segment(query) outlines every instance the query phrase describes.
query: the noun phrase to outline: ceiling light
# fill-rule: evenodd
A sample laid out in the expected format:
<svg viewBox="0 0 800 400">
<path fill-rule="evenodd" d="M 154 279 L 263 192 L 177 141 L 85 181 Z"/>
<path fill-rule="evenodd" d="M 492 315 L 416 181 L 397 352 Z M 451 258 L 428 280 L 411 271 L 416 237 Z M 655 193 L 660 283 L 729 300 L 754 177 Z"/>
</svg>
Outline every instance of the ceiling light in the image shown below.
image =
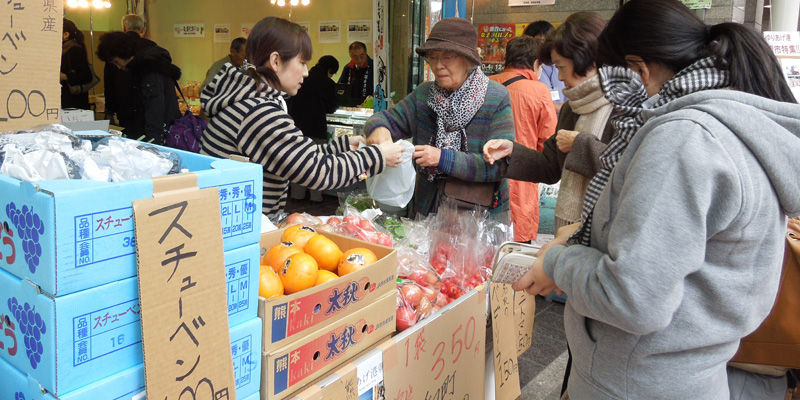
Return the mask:
<svg viewBox="0 0 800 400">
<path fill-rule="evenodd" d="M 79 6 L 82 8 L 88 8 L 89 6 L 89 4 L 87 0 L 79 0 Z"/>
</svg>

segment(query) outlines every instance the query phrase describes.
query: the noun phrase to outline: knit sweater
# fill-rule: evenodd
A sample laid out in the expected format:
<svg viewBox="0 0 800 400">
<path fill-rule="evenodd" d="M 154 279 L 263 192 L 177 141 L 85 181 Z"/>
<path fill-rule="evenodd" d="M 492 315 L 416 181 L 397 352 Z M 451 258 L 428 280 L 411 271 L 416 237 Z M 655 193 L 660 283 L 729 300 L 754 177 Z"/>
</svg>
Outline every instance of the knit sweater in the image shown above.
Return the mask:
<svg viewBox="0 0 800 400">
<path fill-rule="evenodd" d="M 513 115 L 508 90 L 497 82 L 489 82 L 483 105 L 465 128 L 467 139 L 467 152 L 442 149 L 438 170 L 444 174 L 466 181 L 477 182 L 500 182 L 496 207 L 489 211 L 495 214 L 509 209 L 508 182 L 501 176 L 499 164 L 490 165 L 483 160 L 482 151 L 484 144 L 492 139 L 503 139 L 514 140 L 515 133 Z M 428 98 L 433 82 L 425 82 L 394 107 L 374 115 L 364 125 L 365 132 L 371 132 L 378 127 L 386 127 L 391 133 L 393 139 L 412 138 L 414 145 L 434 145 L 437 128 L 436 115 L 427 104 Z M 423 215 L 436 211 L 438 203 L 438 181 L 428 181 L 426 174 L 418 173 L 414 197 L 414 212 Z"/>
<path fill-rule="evenodd" d="M 263 192 L 263 213 L 272 218 L 283 211 L 286 202 L 288 183 L 294 182 L 314 190 L 334 189 L 349 186 L 368 176 L 373 176 L 383 171 L 385 164 L 382 154 L 377 145 L 367 146 L 356 151 L 349 151 L 349 142 L 346 136 L 338 138 L 327 145 L 318 145 L 296 128 L 292 119 L 284 110 L 282 99 L 286 94 L 268 86 L 259 92 L 257 82 L 230 64 L 225 64 L 222 69 L 202 91 L 201 102 L 204 112 L 212 119 L 203 134 L 201 153 L 226 159 L 233 154 L 249 157 L 252 162 L 259 163 L 264 167 Z"/>
</svg>

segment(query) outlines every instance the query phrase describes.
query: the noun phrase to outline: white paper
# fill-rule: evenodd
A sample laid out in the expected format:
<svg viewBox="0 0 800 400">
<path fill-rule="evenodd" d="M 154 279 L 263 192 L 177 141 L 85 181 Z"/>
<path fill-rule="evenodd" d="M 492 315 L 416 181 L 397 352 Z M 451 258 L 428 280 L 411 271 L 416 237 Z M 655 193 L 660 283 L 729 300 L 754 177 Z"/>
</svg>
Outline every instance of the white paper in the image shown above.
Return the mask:
<svg viewBox="0 0 800 400">
<path fill-rule="evenodd" d="M 556 0 L 509 0 L 509 6 L 528 6 L 549 5 L 554 5 Z"/>
<path fill-rule="evenodd" d="M 363 361 L 358 363 L 357 367 L 358 389 L 358 395 L 360 396 L 383 381 L 383 364 L 382 366 L 383 354 L 381 351 L 376 351 L 371 356 Z"/>
<path fill-rule="evenodd" d="M 231 28 L 230 24 L 214 24 L 214 37 L 213 42 L 216 43 L 226 43 L 226 44 L 231 42 L 231 37 L 230 32 Z"/>
<path fill-rule="evenodd" d="M 242 23 L 241 26 L 241 36 L 247 39 L 254 26 L 254 23 Z"/>
<path fill-rule="evenodd" d="M 347 43 L 358 41 L 365 43 L 370 43 L 372 40 L 372 19 L 353 19 L 347 21 Z"/>
<path fill-rule="evenodd" d="M 341 43 L 341 20 L 327 20 L 325 21 L 319 21 L 318 28 L 318 43 Z"/>
<path fill-rule="evenodd" d="M 174 24 L 174 37 L 199 37 L 201 38 L 205 37 L 205 23 L 191 23 L 189 24 Z"/>
</svg>

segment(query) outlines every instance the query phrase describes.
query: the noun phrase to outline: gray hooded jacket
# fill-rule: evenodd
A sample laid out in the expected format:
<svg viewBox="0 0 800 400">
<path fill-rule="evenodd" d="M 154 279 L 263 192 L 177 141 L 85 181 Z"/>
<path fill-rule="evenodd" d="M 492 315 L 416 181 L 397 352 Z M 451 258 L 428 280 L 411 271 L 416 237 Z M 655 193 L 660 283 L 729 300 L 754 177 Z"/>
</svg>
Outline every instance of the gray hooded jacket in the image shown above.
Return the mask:
<svg viewBox="0 0 800 400">
<path fill-rule="evenodd" d="M 565 315 L 565 330 L 574 358 L 568 393 L 572 399 L 729 399 L 725 363 L 735 354 L 740 339 L 756 329 L 770 311 L 776 295 L 782 263 L 786 217 L 800 215 L 800 166 L 795 162 L 800 155 L 800 105 L 783 103 L 731 90 L 707 90 L 685 96 L 657 109 L 645 111 L 645 123 L 627 147 L 596 205 L 590 246 L 553 246 L 544 258 L 545 273 L 569 295 Z"/>
</svg>

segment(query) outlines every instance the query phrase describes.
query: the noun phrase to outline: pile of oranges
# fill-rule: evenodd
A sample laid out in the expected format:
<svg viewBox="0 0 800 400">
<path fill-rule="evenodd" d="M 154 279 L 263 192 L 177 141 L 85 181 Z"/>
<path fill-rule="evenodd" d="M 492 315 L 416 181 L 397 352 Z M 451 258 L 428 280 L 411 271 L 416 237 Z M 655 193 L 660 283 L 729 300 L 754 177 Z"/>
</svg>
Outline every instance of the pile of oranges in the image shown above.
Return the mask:
<svg viewBox="0 0 800 400">
<path fill-rule="evenodd" d="M 286 228 L 279 243 L 268 250 L 261 261 L 259 295 L 265 298 L 275 298 L 295 293 L 327 282 L 365 267 L 377 261 L 377 257 L 371 250 L 364 248 L 354 248 L 343 252 L 333 241 L 318 233 L 310 226 L 297 224 Z"/>
</svg>

